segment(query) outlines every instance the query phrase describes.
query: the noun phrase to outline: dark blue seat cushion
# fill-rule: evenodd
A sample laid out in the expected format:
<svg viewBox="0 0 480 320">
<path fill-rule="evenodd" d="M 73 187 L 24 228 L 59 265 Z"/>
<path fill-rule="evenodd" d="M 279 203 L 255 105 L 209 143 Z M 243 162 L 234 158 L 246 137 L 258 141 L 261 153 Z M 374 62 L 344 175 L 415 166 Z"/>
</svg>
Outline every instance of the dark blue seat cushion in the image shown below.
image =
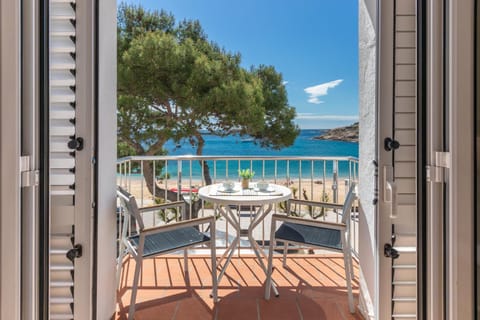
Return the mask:
<svg viewBox="0 0 480 320">
<path fill-rule="evenodd" d="M 143 257 L 155 255 L 172 250 L 179 249 L 209 241 L 210 238 L 193 227 L 187 227 L 164 232 L 148 235 L 145 238 Z M 139 235 L 130 237 L 130 240 L 135 247 L 138 247 L 139 241 Z"/>
<path fill-rule="evenodd" d="M 341 234 L 341 230 L 334 230 L 320 227 L 304 225 L 286 222 L 284 222 L 276 232 L 275 235 L 277 239 L 301 243 L 330 248 L 338 250 L 342 250 Z"/>
</svg>

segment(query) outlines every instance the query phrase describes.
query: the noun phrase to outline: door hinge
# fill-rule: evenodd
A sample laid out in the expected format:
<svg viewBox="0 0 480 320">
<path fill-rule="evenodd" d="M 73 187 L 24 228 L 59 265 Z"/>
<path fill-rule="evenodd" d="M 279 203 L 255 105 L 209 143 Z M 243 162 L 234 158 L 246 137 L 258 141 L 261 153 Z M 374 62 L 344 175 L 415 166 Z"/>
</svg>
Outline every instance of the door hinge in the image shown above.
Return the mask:
<svg viewBox="0 0 480 320">
<path fill-rule="evenodd" d="M 435 152 L 435 156 L 436 164 L 437 167 L 450 168 L 451 166 L 451 157 L 450 152 Z"/>
<path fill-rule="evenodd" d="M 441 183 L 445 182 L 445 169 L 449 169 L 451 166 L 451 154 L 448 152 L 438 152 L 438 150 L 435 154 L 435 165 L 426 165 L 426 176 L 427 182 Z"/>
<path fill-rule="evenodd" d="M 20 171 L 21 179 L 20 184 L 21 182 L 21 187 L 25 187 L 38 186 L 39 182 L 39 171 L 37 170 L 31 170 L 31 156 L 21 156 L 20 159 Z"/>
</svg>

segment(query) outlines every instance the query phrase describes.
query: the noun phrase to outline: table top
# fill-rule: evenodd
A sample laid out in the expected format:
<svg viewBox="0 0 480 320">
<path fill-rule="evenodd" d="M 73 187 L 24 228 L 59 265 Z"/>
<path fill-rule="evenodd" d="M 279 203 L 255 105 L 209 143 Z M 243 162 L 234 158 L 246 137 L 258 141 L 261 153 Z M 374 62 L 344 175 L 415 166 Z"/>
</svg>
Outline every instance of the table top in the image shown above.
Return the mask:
<svg viewBox="0 0 480 320">
<path fill-rule="evenodd" d="M 242 189 L 240 183 L 236 183 L 233 191 L 224 192 L 222 183 L 205 186 L 199 189 L 198 194 L 201 199 L 218 204 L 235 205 L 262 205 L 276 203 L 285 201 L 291 198 L 291 190 L 287 187 L 274 184 L 269 184 L 267 191 L 261 191 L 257 189 L 255 183 L 251 184 L 251 189 Z"/>
</svg>

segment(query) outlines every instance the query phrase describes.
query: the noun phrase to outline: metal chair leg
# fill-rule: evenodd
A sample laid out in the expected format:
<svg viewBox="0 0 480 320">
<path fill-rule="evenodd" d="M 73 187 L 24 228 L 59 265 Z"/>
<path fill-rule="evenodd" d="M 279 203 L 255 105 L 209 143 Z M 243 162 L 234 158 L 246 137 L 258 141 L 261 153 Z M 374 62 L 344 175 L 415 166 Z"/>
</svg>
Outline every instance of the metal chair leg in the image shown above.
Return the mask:
<svg viewBox="0 0 480 320">
<path fill-rule="evenodd" d="M 270 296 L 272 284 L 273 262 L 273 252 L 274 244 L 276 241 L 274 236 L 276 225 L 275 227 L 276 223 L 275 219 L 272 219 L 271 224 L 271 228 L 270 239 L 269 248 L 268 261 L 266 278 L 265 287 L 265 299 L 268 300 L 270 299 Z"/>
<path fill-rule="evenodd" d="M 184 249 L 184 267 L 185 277 L 189 276 L 188 275 L 188 249 Z"/>
<path fill-rule="evenodd" d="M 352 251 L 350 247 L 348 250 L 349 255 L 349 259 L 351 275 L 351 276 L 352 281 L 355 277 L 353 265 Z"/>
<path fill-rule="evenodd" d="M 283 259 L 282 265 L 285 269 L 287 266 L 287 258 L 288 246 L 288 242 L 284 242 Z"/>
<path fill-rule="evenodd" d="M 211 254 L 212 274 L 212 296 L 214 303 L 217 302 L 218 298 L 218 279 L 217 274 L 216 255 L 215 240 L 214 236 L 212 236 L 212 240 L 214 240 L 210 243 L 211 249 Z"/>
<path fill-rule="evenodd" d="M 134 319 L 135 307 L 136 296 L 138 287 L 139 278 L 141 267 L 142 267 L 143 259 L 139 258 L 141 259 L 135 259 L 136 261 L 135 271 L 134 278 L 132 286 L 132 291 L 130 304 L 129 311 L 128 320 L 132 320 Z"/>
<path fill-rule="evenodd" d="M 351 314 L 355 313 L 354 301 L 353 296 L 351 280 L 352 281 L 351 275 L 352 271 L 351 270 L 352 266 L 350 257 L 348 253 L 344 251 L 344 263 L 347 286 L 348 298 L 349 310 Z"/>
<path fill-rule="evenodd" d="M 121 243 L 119 251 L 119 256 L 117 259 L 116 281 L 116 287 L 118 291 L 120 284 L 120 278 L 122 270 L 123 262 L 123 260 L 126 254 L 125 249 L 125 247 L 122 240 Z"/>
</svg>

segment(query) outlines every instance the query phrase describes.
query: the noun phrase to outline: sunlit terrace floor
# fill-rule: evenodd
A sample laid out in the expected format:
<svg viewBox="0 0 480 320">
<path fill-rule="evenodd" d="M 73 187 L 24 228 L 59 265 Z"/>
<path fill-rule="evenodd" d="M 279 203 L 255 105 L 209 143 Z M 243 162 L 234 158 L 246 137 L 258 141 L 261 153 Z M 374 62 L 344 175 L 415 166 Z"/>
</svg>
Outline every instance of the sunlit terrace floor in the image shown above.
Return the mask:
<svg viewBox="0 0 480 320">
<path fill-rule="evenodd" d="M 237 320 L 259 319 L 263 320 L 326 319 L 362 319 L 358 311 L 353 316 L 348 310 L 346 285 L 342 255 L 330 254 L 318 254 L 316 255 L 288 255 L 288 269 L 283 269 L 280 256 L 274 258 L 275 269 L 273 278 L 279 287 L 280 297 L 276 298 L 272 295 L 270 301 L 264 300 L 264 274 L 255 258 L 248 255 L 236 256 L 232 261 L 219 285 L 219 300 L 215 305 L 209 295 L 211 291 L 211 266 L 209 257 L 192 255 L 189 259 L 189 278 L 184 279 L 183 256 L 170 256 L 144 260 L 143 269 L 138 289 L 135 319 L 141 320 L 152 319 L 198 320 L 202 319 Z M 130 300 L 130 295 L 135 263 L 133 259 L 127 259 L 124 263 L 119 294 L 116 319 L 126 319 Z M 354 261 L 355 277 L 353 284 L 356 306 L 358 303 L 358 266 Z"/>
</svg>

